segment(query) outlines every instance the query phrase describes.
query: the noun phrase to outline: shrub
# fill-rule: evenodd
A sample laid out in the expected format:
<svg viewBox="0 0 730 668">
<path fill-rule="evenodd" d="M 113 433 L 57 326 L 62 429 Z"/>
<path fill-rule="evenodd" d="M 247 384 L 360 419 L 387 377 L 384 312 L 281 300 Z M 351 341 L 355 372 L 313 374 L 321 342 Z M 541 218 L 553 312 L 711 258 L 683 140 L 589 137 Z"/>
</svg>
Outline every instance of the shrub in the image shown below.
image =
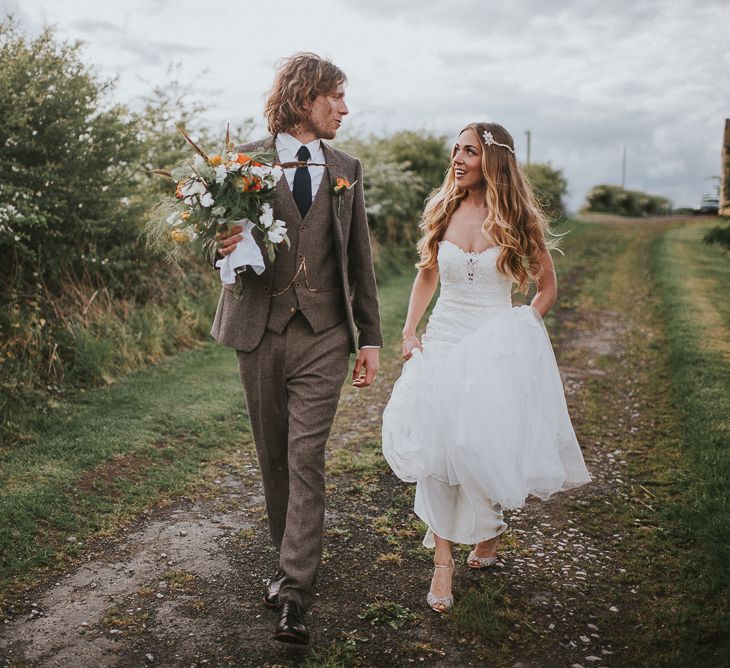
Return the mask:
<svg viewBox="0 0 730 668">
<path fill-rule="evenodd" d="M 596 186 L 587 194 L 585 211 L 608 213 L 631 217 L 638 217 L 667 214 L 671 212 L 671 203 L 667 198 L 652 195 L 639 191 L 627 190 L 620 187 L 605 184 Z"/>
<path fill-rule="evenodd" d="M 703 242 L 706 244 L 717 244 L 723 247 L 727 250 L 730 250 L 730 225 L 726 226 L 727 227 L 716 226 L 707 231 L 703 237 Z"/>
<path fill-rule="evenodd" d="M 525 173 L 534 190 L 536 196 L 547 216 L 553 224 L 559 223 L 565 219 L 566 215 L 564 200 L 568 191 L 568 183 L 561 170 L 554 168 L 549 164 L 533 163 L 524 167 Z"/>
<path fill-rule="evenodd" d="M 0 391 L 0 414 L 14 395 L 31 389 L 103 382 L 202 336 L 207 326 L 191 326 L 187 315 L 182 320 L 191 332 L 180 331 L 181 322 L 172 320 L 204 306 L 208 310 L 214 277 L 207 267 L 193 265 L 185 272 L 167 267 L 140 239 L 144 216 L 167 183 L 144 172 L 144 168 L 174 164 L 188 151 L 172 120 L 181 121 L 193 129 L 202 107 L 187 100 L 184 90 L 173 82 L 147 99 L 143 113 L 133 114 L 125 107 L 107 103 L 112 83 L 99 80 L 81 60 L 80 44 L 59 43 L 49 29 L 33 40 L 24 38 L 12 18 L 0 23 L 0 265 Z M 171 322 L 158 323 L 162 313 Z"/>
<path fill-rule="evenodd" d="M 98 80 L 79 58 L 79 44 L 57 43 L 49 29 L 30 42 L 18 33 L 12 20 L 0 25 L 0 196 L 4 213 L 0 233 L 0 263 L 18 288 L 23 289 L 40 281 L 54 292 L 59 292 L 66 274 L 104 278 L 107 283 L 124 283 L 131 263 L 145 261 L 137 240 L 138 229 L 125 199 L 129 189 L 129 174 L 139 155 L 136 129 L 124 107 L 105 104 L 111 83 Z"/>
<path fill-rule="evenodd" d="M 364 169 L 364 184 L 369 222 L 375 238 L 382 243 L 414 245 L 419 235 L 418 224 L 425 200 L 431 191 L 440 185 L 449 164 L 449 153 L 445 138 L 423 132 L 400 132 L 388 137 L 351 138 L 338 142 L 338 146 L 356 156 L 362 161 Z"/>
</svg>

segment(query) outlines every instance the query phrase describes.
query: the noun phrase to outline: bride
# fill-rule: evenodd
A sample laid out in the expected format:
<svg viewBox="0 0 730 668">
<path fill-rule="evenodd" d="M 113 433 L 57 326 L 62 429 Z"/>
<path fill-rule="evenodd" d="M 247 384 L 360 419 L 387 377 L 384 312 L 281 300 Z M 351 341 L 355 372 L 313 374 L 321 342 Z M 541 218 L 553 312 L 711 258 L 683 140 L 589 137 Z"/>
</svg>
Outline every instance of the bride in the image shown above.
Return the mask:
<svg viewBox="0 0 730 668">
<path fill-rule="evenodd" d="M 453 542 L 474 545 L 466 564 L 473 569 L 494 565 L 500 537 L 506 528 L 501 510 L 521 507 L 530 493 L 544 500 L 552 494 L 590 481 L 569 417 L 554 354 L 542 320 L 556 300 L 556 278 L 546 239 L 547 223 L 516 160 L 513 139 L 500 124 L 472 123 L 462 130 L 453 149 L 451 165 L 442 185 L 428 200 L 421 222 L 423 234 L 418 244 L 420 256 L 403 333 L 404 368 L 383 415 L 383 454 L 397 476 L 407 482 L 417 482 L 414 511 L 429 526 L 423 544 L 435 548 L 434 571 L 427 602 L 439 613 L 453 606 L 451 584 L 454 566 L 451 550 Z M 511 307 L 512 285 L 526 293 L 531 281 L 537 290 L 530 306 Z M 441 292 L 421 340 L 415 332 L 441 280 Z"/>
</svg>

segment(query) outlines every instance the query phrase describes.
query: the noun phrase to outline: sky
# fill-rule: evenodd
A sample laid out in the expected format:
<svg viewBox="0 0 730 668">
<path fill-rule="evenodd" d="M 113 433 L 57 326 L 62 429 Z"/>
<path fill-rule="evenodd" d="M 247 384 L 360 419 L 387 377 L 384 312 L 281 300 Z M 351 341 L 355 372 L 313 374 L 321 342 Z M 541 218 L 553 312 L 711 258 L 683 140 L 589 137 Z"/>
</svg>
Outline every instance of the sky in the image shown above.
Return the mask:
<svg viewBox="0 0 730 668">
<path fill-rule="evenodd" d="M 179 64 L 175 77 L 206 96 L 210 108 L 204 120 L 215 129 L 253 117 L 263 135 L 262 106 L 278 59 L 306 49 L 330 58 L 347 73 L 349 115 L 343 128 L 355 134 L 387 134 L 404 129 L 444 134 L 452 143 L 463 126 L 472 121 L 501 122 L 513 135 L 519 159 L 526 161 L 526 130 L 531 132 L 531 162 L 547 162 L 564 172 L 569 184 L 569 208 L 577 211 L 591 187 L 600 183 L 621 184 L 622 154 L 626 149 L 626 187 L 668 197 L 676 207 L 693 205 L 704 195 L 715 191 L 725 119 L 730 117 L 730 0 L 514 0 L 510 1 L 342 0 L 325 2 L 293 0 L 261 3 L 227 0 L 208 3 L 197 0 L 0 0 L 0 17 L 12 12 L 26 33 L 35 37 L 44 26 L 53 26 L 59 39 L 84 41 L 82 56 L 103 77 L 117 77 L 114 99 L 137 109 L 143 96 L 170 79 L 169 64 Z"/>
</svg>

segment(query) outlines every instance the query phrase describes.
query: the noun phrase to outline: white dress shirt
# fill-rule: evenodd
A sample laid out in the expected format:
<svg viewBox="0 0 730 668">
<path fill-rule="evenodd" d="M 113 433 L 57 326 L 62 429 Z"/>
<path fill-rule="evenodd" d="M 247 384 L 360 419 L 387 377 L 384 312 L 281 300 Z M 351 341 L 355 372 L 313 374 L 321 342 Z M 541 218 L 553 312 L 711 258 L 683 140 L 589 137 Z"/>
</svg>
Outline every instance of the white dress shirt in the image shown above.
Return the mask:
<svg viewBox="0 0 730 668">
<path fill-rule="evenodd" d="M 280 163 L 293 162 L 298 160 L 297 153 L 303 144 L 298 139 L 287 133 L 280 133 L 276 135 L 276 140 L 275 144 L 278 157 Z M 321 139 L 318 138 L 306 144 L 310 152 L 309 162 L 321 164 L 325 162 Z M 310 176 L 312 191 L 312 200 L 313 202 L 323 178 L 325 168 L 321 166 L 311 166 L 308 168 Z M 284 170 L 284 174 L 290 189 L 293 193 L 293 184 L 296 168 L 292 167 Z"/>
</svg>

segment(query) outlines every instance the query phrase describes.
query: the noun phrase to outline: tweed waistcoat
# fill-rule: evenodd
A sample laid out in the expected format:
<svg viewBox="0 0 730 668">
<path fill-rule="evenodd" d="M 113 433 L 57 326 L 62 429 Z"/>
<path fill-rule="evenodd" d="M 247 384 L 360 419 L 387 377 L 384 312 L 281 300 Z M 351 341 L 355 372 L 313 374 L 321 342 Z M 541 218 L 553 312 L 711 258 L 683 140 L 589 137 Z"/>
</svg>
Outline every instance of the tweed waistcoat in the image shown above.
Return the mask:
<svg viewBox="0 0 730 668">
<path fill-rule="evenodd" d="M 266 331 L 286 327 L 285 315 L 290 308 L 300 309 L 315 331 L 319 332 L 340 322 L 343 313 L 349 329 L 352 351 L 363 345 L 383 346 L 364 199 L 362 167 L 356 159 L 323 143 L 323 150 L 327 166 L 323 181 L 303 222 L 285 178 L 279 180 L 273 206 L 275 218 L 286 222 L 292 248 L 279 251 L 273 264 L 267 257 L 260 232 L 254 229 L 253 236 L 264 254 L 265 270 L 260 275 L 250 270 L 241 274 L 242 294 L 237 295 L 235 286 L 223 286 L 210 333 L 220 343 L 245 352 L 253 351 L 260 343 Z M 300 254 L 305 256 L 309 285 L 313 292 L 304 284 L 291 288 L 292 294 L 273 295 L 288 285 L 298 268 L 297 259 Z M 263 140 L 240 146 L 238 151 L 275 150 L 274 136 Z M 352 187 L 339 194 L 333 193 L 333 183 L 340 177 L 347 179 Z M 272 310 L 278 310 L 286 303 L 284 314 L 271 315 Z M 339 297 L 335 290 L 326 290 L 335 286 L 340 288 Z M 215 256 L 208 260 L 215 265 Z"/>
<path fill-rule="evenodd" d="M 291 244 L 291 249 L 282 251 L 274 264 L 271 292 L 271 302 L 267 328 L 281 334 L 297 310 L 302 312 L 315 333 L 321 332 L 345 320 L 346 314 L 341 278 L 335 253 L 331 199 L 332 184 L 326 172 L 305 219 L 300 219 L 292 195 L 288 188 L 281 196 L 281 209 L 287 212 L 288 234 Z"/>
</svg>

